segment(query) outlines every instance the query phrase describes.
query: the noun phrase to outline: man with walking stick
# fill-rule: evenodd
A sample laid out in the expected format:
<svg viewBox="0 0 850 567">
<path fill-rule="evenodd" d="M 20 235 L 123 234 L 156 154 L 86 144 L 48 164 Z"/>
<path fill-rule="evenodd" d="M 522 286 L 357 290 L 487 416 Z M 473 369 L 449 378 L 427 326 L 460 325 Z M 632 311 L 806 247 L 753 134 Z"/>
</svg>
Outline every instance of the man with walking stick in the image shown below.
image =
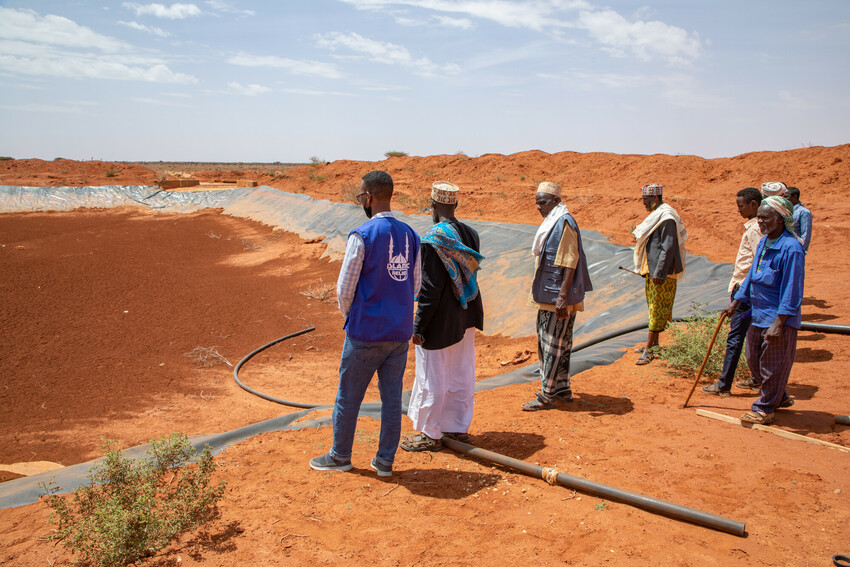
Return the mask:
<svg viewBox="0 0 850 567">
<path fill-rule="evenodd" d="M 742 421 L 765 425 L 772 423 L 775 419 L 776 408 L 789 407 L 791 398 L 785 392 L 796 352 L 797 333 L 801 325 L 801 306 L 804 287 L 805 253 L 800 237 L 794 232 L 793 205 L 783 197 L 771 196 L 764 199 L 757 212 L 757 222 L 764 237 L 759 243 L 752 266 L 725 312 L 727 316 L 733 315 L 741 301 L 752 305 L 752 322 L 746 337 L 746 352 L 747 362 L 756 384 L 760 389 L 760 396 L 752 405 L 752 410 L 741 417 Z"/>
<path fill-rule="evenodd" d="M 732 300 L 749 271 L 759 243 L 762 237 L 756 217 L 762 198 L 760 191 L 753 187 L 748 187 L 737 192 L 736 202 L 739 213 L 745 220 L 744 231 L 734 265 L 733 275 L 730 281 L 728 290 Z M 703 387 L 702 392 L 723 397 L 731 395 L 731 388 L 751 320 L 751 307 L 747 301 L 740 301 L 730 319 L 730 330 L 728 335 L 723 367 L 717 382 Z M 738 383 L 741 388 L 758 389 L 750 377 Z"/>
</svg>

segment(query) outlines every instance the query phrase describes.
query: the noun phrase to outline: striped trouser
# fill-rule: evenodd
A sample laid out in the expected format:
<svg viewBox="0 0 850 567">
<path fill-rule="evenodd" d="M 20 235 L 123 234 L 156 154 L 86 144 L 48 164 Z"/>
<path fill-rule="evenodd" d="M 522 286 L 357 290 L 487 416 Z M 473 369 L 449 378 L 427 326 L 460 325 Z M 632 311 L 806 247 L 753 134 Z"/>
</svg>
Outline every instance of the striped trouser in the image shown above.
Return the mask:
<svg viewBox="0 0 850 567">
<path fill-rule="evenodd" d="M 759 385 L 761 389 L 761 395 L 752 405 L 753 410 L 771 414 L 787 398 L 786 389 L 795 356 L 798 330 L 786 325 L 782 327 L 782 335 L 780 340 L 774 343 L 768 342 L 765 338 L 767 329 L 751 325 L 748 331 L 746 341 L 746 357 L 748 365 L 754 379 Z"/>
<path fill-rule="evenodd" d="M 572 393 L 570 387 L 570 351 L 572 347 L 572 336 L 576 313 L 572 311 L 567 319 L 558 319 L 557 314 L 551 311 L 539 310 L 537 320 L 538 353 L 542 379 L 542 389 L 541 400 L 549 401 L 556 396 L 569 397 Z"/>
</svg>

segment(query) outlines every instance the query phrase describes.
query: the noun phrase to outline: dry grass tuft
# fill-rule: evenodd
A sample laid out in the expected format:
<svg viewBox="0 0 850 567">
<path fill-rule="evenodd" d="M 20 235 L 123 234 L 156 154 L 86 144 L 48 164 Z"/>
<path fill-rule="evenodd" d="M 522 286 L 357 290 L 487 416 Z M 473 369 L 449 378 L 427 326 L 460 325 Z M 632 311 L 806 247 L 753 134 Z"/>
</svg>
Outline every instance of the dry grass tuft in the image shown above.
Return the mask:
<svg viewBox="0 0 850 567">
<path fill-rule="evenodd" d="M 233 366 L 218 350 L 218 346 L 204 347 L 199 346 L 187 353 L 183 353 L 185 357 L 189 358 L 197 365 L 204 368 L 208 368 L 216 364 L 220 364 L 222 363 L 232 367 Z"/>
<path fill-rule="evenodd" d="M 336 293 L 335 286 L 331 284 L 327 284 L 320 278 L 318 285 L 310 285 L 307 290 L 300 291 L 300 294 L 312 299 L 324 302 L 336 297 Z"/>
</svg>

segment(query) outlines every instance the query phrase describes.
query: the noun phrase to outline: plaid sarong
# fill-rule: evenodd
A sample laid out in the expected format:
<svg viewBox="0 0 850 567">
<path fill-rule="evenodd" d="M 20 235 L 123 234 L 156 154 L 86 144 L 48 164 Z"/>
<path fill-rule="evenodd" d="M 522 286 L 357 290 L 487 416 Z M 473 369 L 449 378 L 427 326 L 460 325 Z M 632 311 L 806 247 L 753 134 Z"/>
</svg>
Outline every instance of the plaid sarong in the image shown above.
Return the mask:
<svg viewBox="0 0 850 567">
<path fill-rule="evenodd" d="M 661 285 L 653 283 L 651 276 L 647 275 L 645 278 L 645 290 L 649 315 L 649 330 L 655 332 L 663 332 L 672 318 L 672 313 L 677 287 L 677 280 L 670 277 L 665 278 L 664 282 Z"/>
<path fill-rule="evenodd" d="M 577 313 L 572 311 L 567 319 L 559 319 L 556 312 L 539 310 L 537 320 L 538 353 L 542 380 L 542 393 L 537 396 L 543 401 L 550 401 L 557 396 L 568 398 L 572 395 L 570 384 L 570 355 L 573 339 L 573 327 Z"/>
</svg>

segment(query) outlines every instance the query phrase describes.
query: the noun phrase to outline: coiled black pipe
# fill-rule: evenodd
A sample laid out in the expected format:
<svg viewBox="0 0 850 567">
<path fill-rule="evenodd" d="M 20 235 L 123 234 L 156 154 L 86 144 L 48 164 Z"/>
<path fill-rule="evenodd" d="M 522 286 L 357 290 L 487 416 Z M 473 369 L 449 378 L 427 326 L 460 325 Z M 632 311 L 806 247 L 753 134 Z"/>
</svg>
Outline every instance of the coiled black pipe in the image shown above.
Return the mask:
<svg viewBox="0 0 850 567">
<path fill-rule="evenodd" d="M 623 490 L 559 472 L 556 477 L 558 483 L 582 492 L 631 505 L 654 513 L 708 527 L 744 538 L 746 534 L 744 523 L 658 499 Z M 444 436 L 441 443 L 455 451 L 466 454 L 516 470 L 532 476 L 548 480 L 544 469 L 538 466 L 464 443 Z"/>
<path fill-rule="evenodd" d="M 234 368 L 233 374 L 236 382 L 243 389 L 266 400 L 289 406 L 306 409 L 311 409 L 319 406 L 321 404 L 307 404 L 298 402 L 294 402 L 276 398 L 258 391 L 247 386 L 239 379 L 238 374 L 239 370 L 247 361 L 260 352 L 285 340 L 313 331 L 316 327 L 312 326 L 310 327 L 285 336 L 275 340 L 254 350 L 239 361 L 239 362 Z"/>
</svg>

